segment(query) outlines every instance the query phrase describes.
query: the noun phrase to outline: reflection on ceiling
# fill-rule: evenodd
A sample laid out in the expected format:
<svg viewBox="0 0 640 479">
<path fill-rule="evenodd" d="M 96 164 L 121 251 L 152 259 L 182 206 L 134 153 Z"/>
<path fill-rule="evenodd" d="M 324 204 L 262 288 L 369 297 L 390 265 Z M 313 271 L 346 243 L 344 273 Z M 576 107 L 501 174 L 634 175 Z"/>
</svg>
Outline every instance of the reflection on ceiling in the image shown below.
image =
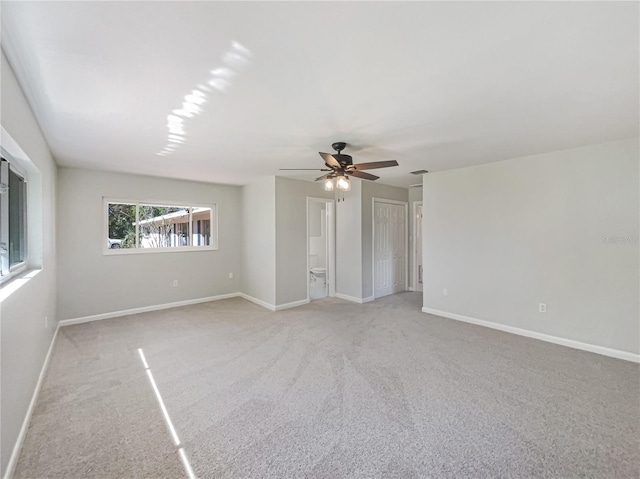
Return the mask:
<svg viewBox="0 0 640 479">
<path fill-rule="evenodd" d="M 639 2 L 31 2 L 3 1 L 0 30 L 2 50 L 15 73 L 57 165 L 232 185 L 248 184 L 281 173 L 312 181 L 317 174 L 279 172 L 284 168 L 312 168 L 317 165 L 317 153 L 337 138 L 352 145 L 359 162 L 397 160 L 400 166 L 383 171 L 379 183 L 407 187 L 420 181 L 415 170 L 441 171 L 638 136 L 639 128 Z"/>
<path fill-rule="evenodd" d="M 223 56 L 222 61 L 223 65 L 210 70 L 211 77 L 206 83 L 200 84 L 185 96 L 181 107 L 173 110 L 167 117 L 167 144 L 157 155 L 162 157 L 170 154 L 185 143 L 187 135 L 185 128 L 185 120 L 193 118 L 203 112 L 203 106 L 207 101 L 207 95 L 216 92 L 225 93 L 231 85 L 231 81 L 243 68 L 249 64 L 251 56 L 251 51 L 238 42 L 233 41 L 229 50 Z"/>
</svg>

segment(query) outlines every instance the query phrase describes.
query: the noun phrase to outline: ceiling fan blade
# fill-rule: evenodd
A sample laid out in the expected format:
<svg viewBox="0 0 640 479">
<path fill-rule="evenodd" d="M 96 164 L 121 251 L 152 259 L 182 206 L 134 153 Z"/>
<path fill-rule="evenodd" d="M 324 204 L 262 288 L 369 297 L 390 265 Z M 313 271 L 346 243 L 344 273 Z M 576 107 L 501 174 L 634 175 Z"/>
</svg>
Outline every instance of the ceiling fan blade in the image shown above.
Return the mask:
<svg viewBox="0 0 640 479">
<path fill-rule="evenodd" d="M 364 170 L 382 168 L 398 166 L 398 162 L 395 160 L 390 160 L 386 161 L 372 162 L 365 163 L 361 163 L 353 165 L 353 169 L 358 170 Z"/>
<path fill-rule="evenodd" d="M 314 181 L 320 181 L 329 178 L 333 177 L 333 173 L 334 175 L 333 171 L 332 173 L 329 173 L 315 179 Z"/>
<path fill-rule="evenodd" d="M 375 181 L 380 177 L 368 173 L 362 172 L 355 170 L 347 170 L 345 173 L 350 176 L 358 177 L 358 178 Z"/>
<path fill-rule="evenodd" d="M 327 166 L 340 168 L 341 166 L 339 162 L 330 154 L 319 152 L 320 156 L 322 157 L 325 162 Z"/>
<path fill-rule="evenodd" d="M 306 169 L 300 168 L 281 168 L 278 170 L 283 171 L 332 171 L 334 170 L 323 168 L 304 168 Z"/>
</svg>

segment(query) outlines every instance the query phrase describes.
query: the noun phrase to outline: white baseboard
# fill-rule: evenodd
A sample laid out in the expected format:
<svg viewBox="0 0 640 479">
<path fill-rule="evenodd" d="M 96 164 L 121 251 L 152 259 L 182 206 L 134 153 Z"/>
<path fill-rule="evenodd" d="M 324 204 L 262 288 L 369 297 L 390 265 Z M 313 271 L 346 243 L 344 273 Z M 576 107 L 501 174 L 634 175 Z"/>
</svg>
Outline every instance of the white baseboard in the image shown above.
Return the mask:
<svg viewBox="0 0 640 479">
<path fill-rule="evenodd" d="M 482 326 L 522 336 L 540 340 L 556 344 L 624 360 L 639 363 L 640 361 L 640 355 L 628 352 L 590 344 L 554 336 L 493 322 L 470 317 L 458 314 L 423 307 L 422 312 L 446 318 Z"/>
<path fill-rule="evenodd" d="M 58 324 L 56 328 L 43 364 L 30 402 L 17 439 L 15 443 L 3 478 L 6 479 L 11 479 L 15 471 L 15 469 L 21 451 L 36 403 L 47 371 L 52 353 L 58 333 L 60 325 Z"/>
<path fill-rule="evenodd" d="M 336 292 L 334 297 L 345 300 L 362 304 L 362 300 L 361 298 L 357 298 L 352 296 Z"/>
<path fill-rule="evenodd" d="M 263 307 L 271 311 L 276 311 L 276 306 L 259 299 L 255 298 L 244 293 L 237 293 L 238 296 L 253 303 Z"/>
<path fill-rule="evenodd" d="M 236 297 L 240 297 L 272 311 L 278 311 L 310 303 L 307 299 L 275 306 L 269 303 L 240 292 L 226 294 L 176 302 L 162 304 L 111 312 L 88 316 L 62 320 L 57 323 L 60 327 L 118 317 L 184 306 Z"/>
<path fill-rule="evenodd" d="M 111 312 L 88 316 L 70 319 L 60 320 L 58 324 L 60 326 L 66 326 L 100 320 L 104 319 L 124 316 L 172 308 L 213 301 L 241 296 L 244 297 L 241 293 L 236 292 L 226 294 L 208 297 L 162 304 L 124 310 Z"/>
<path fill-rule="evenodd" d="M 274 310 L 279 311 L 296 307 L 310 303 L 310 299 L 303 299 L 305 300 L 301 300 L 293 302 L 277 305 L 276 305 Z"/>
<path fill-rule="evenodd" d="M 336 292 L 335 297 L 349 301 L 361 304 L 373 301 L 374 301 L 376 297 L 372 296 L 364 298 L 359 298 L 348 295 L 346 295 L 341 293 L 337 293 Z"/>
</svg>

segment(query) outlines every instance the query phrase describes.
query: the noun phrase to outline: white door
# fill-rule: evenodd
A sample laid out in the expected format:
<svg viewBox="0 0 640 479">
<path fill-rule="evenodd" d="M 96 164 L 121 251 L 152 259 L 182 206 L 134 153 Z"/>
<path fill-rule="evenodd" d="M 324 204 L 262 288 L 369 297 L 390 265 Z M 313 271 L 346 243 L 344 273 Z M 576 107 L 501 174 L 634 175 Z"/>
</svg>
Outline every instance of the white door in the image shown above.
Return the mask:
<svg viewBox="0 0 640 479">
<path fill-rule="evenodd" d="M 406 205 L 386 203 L 381 201 L 374 201 L 374 294 L 376 298 L 406 290 L 406 254 L 407 250 L 406 241 Z"/>
<path fill-rule="evenodd" d="M 416 272 L 415 279 L 416 291 L 423 291 L 423 272 L 422 249 L 422 202 L 415 204 L 414 233 L 415 231 L 414 252 L 415 256 Z"/>
</svg>

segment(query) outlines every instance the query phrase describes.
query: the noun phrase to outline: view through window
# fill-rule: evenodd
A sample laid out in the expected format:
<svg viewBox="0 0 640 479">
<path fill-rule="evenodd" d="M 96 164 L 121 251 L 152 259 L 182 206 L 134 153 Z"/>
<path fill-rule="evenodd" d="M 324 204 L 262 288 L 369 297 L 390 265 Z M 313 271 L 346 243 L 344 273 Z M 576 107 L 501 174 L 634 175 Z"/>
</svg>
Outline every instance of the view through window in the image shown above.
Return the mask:
<svg viewBox="0 0 640 479">
<path fill-rule="evenodd" d="M 166 250 L 187 249 L 215 249 L 216 243 L 214 221 L 215 206 L 196 206 L 164 205 L 129 202 L 107 201 L 107 228 L 108 236 L 106 240 L 108 249 L 141 249 L 145 250 L 160 249 Z"/>
</svg>

